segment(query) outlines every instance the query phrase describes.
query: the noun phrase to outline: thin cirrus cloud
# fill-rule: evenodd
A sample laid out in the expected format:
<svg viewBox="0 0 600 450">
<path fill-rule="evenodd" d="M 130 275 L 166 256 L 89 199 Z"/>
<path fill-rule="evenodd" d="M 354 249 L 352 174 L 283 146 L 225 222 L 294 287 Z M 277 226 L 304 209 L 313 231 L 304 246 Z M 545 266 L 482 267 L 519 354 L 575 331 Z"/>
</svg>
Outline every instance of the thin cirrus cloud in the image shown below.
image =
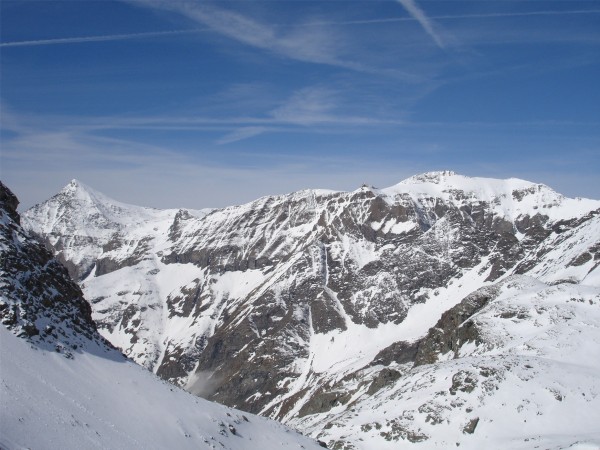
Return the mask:
<svg viewBox="0 0 600 450">
<path fill-rule="evenodd" d="M 333 131 L 359 127 L 374 127 L 403 125 L 404 121 L 400 118 L 388 117 L 384 118 L 364 115 L 347 114 L 347 99 L 337 91 L 324 86 L 311 86 L 296 91 L 287 99 L 267 113 L 265 117 L 245 118 L 243 123 L 239 123 L 240 127 L 217 141 L 218 144 L 228 144 L 257 136 L 269 132 L 291 132 L 323 130 Z M 253 120 L 257 122 L 252 125 L 247 124 Z M 230 123 L 235 125 L 235 121 Z"/>
<path fill-rule="evenodd" d="M 272 105 L 261 114 L 242 116 L 211 117 L 198 115 L 190 116 L 164 115 L 108 117 L 36 116 L 19 117 L 11 113 L 7 108 L 3 108 L 3 129 L 24 136 L 31 136 L 30 130 L 20 124 L 27 123 L 35 129 L 37 134 L 48 136 L 55 136 L 57 130 L 62 130 L 72 136 L 85 137 L 94 140 L 98 140 L 98 134 L 112 130 L 171 130 L 206 131 L 224 134 L 213 143 L 224 145 L 256 137 L 265 133 L 332 132 L 352 129 L 396 126 L 404 124 L 403 118 L 388 116 L 384 117 L 372 115 L 360 110 L 348 113 L 348 100 L 344 93 L 326 86 L 318 85 L 298 89 L 285 99 Z"/>
<path fill-rule="evenodd" d="M 352 70 L 369 73 L 376 72 L 373 68 L 351 61 L 343 60 L 338 57 L 340 50 L 337 46 L 341 40 L 332 35 L 330 30 L 324 30 L 305 32 L 302 24 L 292 26 L 268 25 L 234 12 L 205 3 L 185 1 L 141 0 L 130 0 L 134 5 L 166 10 L 178 13 L 199 24 L 205 25 L 208 29 L 192 29 L 93 36 L 7 42 L 0 43 L 0 47 L 17 47 L 47 45 L 83 43 L 153 37 L 202 32 L 211 30 L 241 43 L 277 54 L 281 56 L 300 61 L 336 66 Z"/>
<path fill-rule="evenodd" d="M 35 46 L 50 45 L 71 44 L 95 42 L 114 41 L 123 40 L 165 36 L 187 34 L 191 34 L 206 31 L 206 29 L 188 29 L 184 30 L 177 30 L 135 33 L 88 36 L 60 38 L 37 40 L 33 40 L 6 42 L 0 42 L 0 47 L 16 47 Z"/>
<path fill-rule="evenodd" d="M 165 10 L 177 13 L 207 27 L 214 32 L 238 42 L 282 57 L 302 62 L 326 65 L 364 73 L 399 78 L 414 82 L 418 81 L 418 77 L 407 71 L 396 69 L 382 69 L 340 56 L 348 53 L 349 40 L 347 36 L 341 36 L 330 28 L 314 29 L 309 23 L 283 24 L 267 24 L 233 11 L 221 8 L 207 2 L 151 0 L 129 0 L 134 4 L 139 6 Z"/>
<path fill-rule="evenodd" d="M 332 46 L 330 37 L 325 33 L 321 33 L 317 36 L 311 33 L 307 34 L 302 34 L 292 31 L 281 32 L 276 26 L 268 25 L 244 16 L 236 12 L 223 9 L 207 3 L 183 1 L 145 0 L 134 0 L 133 3 L 140 6 L 162 9 L 178 13 L 198 23 L 206 26 L 213 31 L 239 42 L 253 47 L 265 50 L 300 61 L 330 64 L 343 64 L 337 60 Z"/>
<path fill-rule="evenodd" d="M 440 36 L 436 31 L 433 22 L 427 16 L 421 8 L 416 4 L 414 0 L 397 0 L 407 11 L 415 20 L 417 20 L 426 33 L 431 37 L 438 47 L 445 48 L 445 44 Z"/>
<path fill-rule="evenodd" d="M 468 20 L 510 18 L 536 16 L 600 14 L 600 9 L 577 10 L 513 12 L 445 15 L 426 16 L 412 0 L 398 0 L 412 16 L 408 17 L 391 17 L 376 19 L 329 21 L 312 21 L 293 25 L 298 29 L 322 26 L 367 25 L 414 21 L 418 21 L 438 46 L 444 49 L 447 45 L 434 29 L 432 20 Z M 138 39 L 176 35 L 192 34 L 205 32 L 214 29 L 207 26 L 207 28 L 198 28 L 174 30 L 87 36 L 16 41 L 0 42 L 0 47 L 22 47 L 71 44 Z M 331 60 L 328 62 L 360 71 L 367 71 L 367 68 L 355 63 Z M 291 26 L 288 24 L 273 24 L 271 28 L 276 29 Z M 293 59 L 300 59 L 302 55 L 295 55 Z M 263 48 L 267 48 L 257 43 L 253 45 Z M 328 63 L 321 58 L 321 61 L 312 61 Z"/>
<path fill-rule="evenodd" d="M 430 25 L 434 19 L 437 21 L 444 20 L 468 20 L 512 18 L 520 17 L 541 16 L 572 15 L 599 14 L 600 10 L 593 9 L 587 10 L 563 10 L 559 11 L 555 10 L 519 12 L 484 13 L 439 15 L 427 16 L 427 20 Z M 419 21 L 416 17 L 411 15 L 410 17 L 391 17 L 376 19 L 365 19 L 341 21 L 325 21 L 311 22 L 306 25 L 310 26 L 335 25 L 362 25 L 379 24 L 414 21 Z"/>
<path fill-rule="evenodd" d="M 249 126 L 237 129 L 230 133 L 222 137 L 216 141 L 216 143 L 222 145 L 231 143 L 247 139 L 262 134 L 267 131 L 269 131 L 269 127 L 255 126 Z"/>
</svg>

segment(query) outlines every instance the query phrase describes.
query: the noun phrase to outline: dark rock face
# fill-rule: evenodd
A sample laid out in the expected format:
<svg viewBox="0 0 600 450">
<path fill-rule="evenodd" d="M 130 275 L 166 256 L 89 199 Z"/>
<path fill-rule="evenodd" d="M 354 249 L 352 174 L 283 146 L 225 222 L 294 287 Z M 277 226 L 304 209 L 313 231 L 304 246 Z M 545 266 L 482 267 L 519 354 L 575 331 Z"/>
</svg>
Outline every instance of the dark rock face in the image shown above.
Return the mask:
<svg viewBox="0 0 600 450">
<path fill-rule="evenodd" d="M 379 365 L 388 366 L 394 363 L 400 365 L 408 363 L 414 363 L 420 343 L 419 341 L 410 343 L 401 341 L 393 344 L 380 351 L 375 357 L 370 365 Z"/>
<path fill-rule="evenodd" d="M 0 206 L 1 204 L 5 214 L 14 222 L 18 225 L 20 225 L 20 217 L 17 211 L 17 209 L 19 202 L 16 196 L 0 181 Z"/>
<path fill-rule="evenodd" d="M 230 405 L 239 403 L 241 399 L 250 399 L 258 393 L 271 392 L 268 396 L 262 396 L 242 404 L 250 412 L 260 412 L 274 396 L 284 394 L 287 390 L 281 385 L 286 379 L 297 376 L 294 371 L 283 369 L 291 366 L 299 353 L 308 356 L 306 350 L 298 342 L 294 342 L 295 332 L 308 341 L 310 336 L 308 324 L 308 310 L 296 309 L 275 311 L 260 307 L 238 325 L 233 326 L 237 317 L 232 315 L 208 340 L 206 346 L 200 354 L 196 372 L 218 373 L 217 388 L 209 398 Z M 281 342 L 287 343 L 286 347 L 282 348 Z M 273 322 L 273 318 L 280 319 Z"/>
<path fill-rule="evenodd" d="M 154 239 L 150 236 L 137 241 L 128 241 L 127 238 L 120 233 L 116 233 L 108 243 L 101 246 L 104 254 L 120 248 L 124 246 L 131 246 L 133 249 L 129 255 L 125 258 L 116 259 L 109 256 L 101 256 L 96 260 L 95 271 L 95 276 L 101 276 L 118 270 L 124 267 L 129 267 L 134 266 L 142 261 L 146 256 L 151 247 L 150 242 Z"/>
<path fill-rule="evenodd" d="M 347 404 L 352 397 L 351 393 L 343 391 L 333 392 L 324 392 L 320 391 L 313 395 L 308 402 L 303 405 L 298 414 L 298 417 L 303 417 L 309 415 L 330 411 L 334 407 Z"/>
<path fill-rule="evenodd" d="M 457 305 L 445 312 L 435 326 L 430 329 L 426 337 L 419 342 L 414 361 L 416 366 L 437 362 L 439 356 L 451 352 L 456 358 L 461 347 L 465 342 L 474 342 L 479 345 L 479 334 L 476 324 L 470 319 L 473 315 L 484 307 L 498 295 L 500 286 L 494 285 L 489 287 L 485 287 L 469 295 Z"/>
<path fill-rule="evenodd" d="M 401 377 L 401 373 L 395 370 L 386 367 L 378 373 L 377 377 L 373 381 L 370 385 L 367 391 L 367 395 L 372 395 L 384 387 L 392 385 L 397 380 Z"/>
<path fill-rule="evenodd" d="M 110 347 L 97 333 L 96 328 L 91 316 L 91 307 L 85 300 L 79 287 L 70 278 L 66 270 L 43 245 L 28 235 L 20 226 L 19 215 L 16 210 L 18 203 L 17 199 L 7 187 L 0 182 L 0 322 L 16 334 L 23 337 L 40 346 L 62 352 L 69 357 L 80 347 L 94 341 L 99 347 Z"/>
<path fill-rule="evenodd" d="M 479 422 L 479 418 L 474 418 L 467 423 L 463 429 L 463 433 L 468 434 L 473 434 Z"/>
<path fill-rule="evenodd" d="M 466 371 L 458 371 L 452 378 L 452 385 L 449 390 L 451 395 L 455 395 L 458 391 L 468 393 L 472 392 L 475 388 L 477 384 L 477 375 L 471 373 Z"/>
</svg>

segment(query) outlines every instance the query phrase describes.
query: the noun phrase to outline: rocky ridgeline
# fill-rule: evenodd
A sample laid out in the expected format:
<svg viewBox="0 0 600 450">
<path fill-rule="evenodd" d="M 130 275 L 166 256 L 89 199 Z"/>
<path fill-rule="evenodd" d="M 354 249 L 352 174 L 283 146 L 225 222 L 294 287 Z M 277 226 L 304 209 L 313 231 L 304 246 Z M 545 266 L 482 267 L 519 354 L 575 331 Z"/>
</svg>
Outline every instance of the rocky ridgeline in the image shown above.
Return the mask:
<svg viewBox="0 0 600 450">
<path fill-rule="evenodd" d="M 364 401 L 406 381 L 423 367 L 462 357 L 461 348 L 491 349 L 495 345 L 471 319 L 492 302 L 507 277 L 526 274 L 551 284 L 595 282 L 600 262 L 598 222 L 600 202 L 562 197 L 547 187 L 519 180 L 495 180 L 463 177 L 450 172 L 436 172 L 413 177 L 393 187 L 381 190 L 365 186 L 353 192 L 303 191 L 283 196 L 265 197 L 248 204 L 198 213 L 186 210 L 159 211 L 120 204 L 74 181 L 56 196 L 25 213 L 27 227 L 56 252 L 71 269 L 91 303 L 100 332 L 133 359 L 168 380 L 221 403 L 270 416 L 345 443 L 331 432 L 337 419 Z M 421 440 L 429 434 L 389 425 L 388 438 Z"/>
</svg>

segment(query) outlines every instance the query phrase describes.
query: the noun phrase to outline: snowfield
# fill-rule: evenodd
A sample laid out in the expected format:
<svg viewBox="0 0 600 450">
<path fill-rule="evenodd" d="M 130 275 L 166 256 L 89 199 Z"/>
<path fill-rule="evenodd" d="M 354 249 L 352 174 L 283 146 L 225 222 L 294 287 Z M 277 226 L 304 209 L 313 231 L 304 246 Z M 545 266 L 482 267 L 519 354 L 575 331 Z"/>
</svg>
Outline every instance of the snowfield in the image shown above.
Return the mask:
<svg viewBox="0 0 600 450">
<path fill-rule="evenodd" d="M 2 381 L 0 387 L 0 448 L 9 450 L 25 448 L 36 449 L 232 449 L 247 450 L 320 448 L 315 441 L 305 437 L 274 421 L 221 406 L 194 396 L 161 380 L 115 351 L 107 351 L 100 347 L 76 353 L 72 359 L 66 358 L 63 354 L 42 349 L 15 336 L 0 325 L 0 374 Z"/>
</svg>

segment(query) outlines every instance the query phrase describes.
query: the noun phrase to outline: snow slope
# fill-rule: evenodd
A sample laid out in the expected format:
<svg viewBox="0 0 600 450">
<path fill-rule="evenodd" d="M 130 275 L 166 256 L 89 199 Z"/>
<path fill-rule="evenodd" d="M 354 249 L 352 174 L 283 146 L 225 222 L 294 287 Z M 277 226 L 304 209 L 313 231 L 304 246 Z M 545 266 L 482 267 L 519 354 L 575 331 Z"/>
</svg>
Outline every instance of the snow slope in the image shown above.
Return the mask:
<svg viewBox="0 0 600 450">
<path fill-rule="evenodd" d="M 145 449 L 235 449 L 246 450 L 320 448 L 316 442 L 273 421 L 211 403 L 174 387 L 137 365 L 125 359 L 117 352 L 80 352 L 69 360 L 59 353 L 41 349 L 15 336 L 0 325 L 0 378 L 0 448 L 5 449 Z"/>
<path fill-rule="evenodd" d="M 475 340 L 460 341 L 452 352 L 436 354 L 436 359 L 428 364 L 391 364 L 386 367 L 387 381 L 375 367 L 369 367 L 335 387 L 339 392 L 351 392 L 352 400 L 327 412 L 289 419 L 294 426 L 313 431 L 321 439 L 340 448 L 375 449 L 398 448 L 399 443 L 413 443 L 424 448 L 448 448 L 458 446 L 469 449 L 492 448 L 600 448 L 600 292 L 600 288 L 566 283 L 551 286 L 529 277 L 515 276 L 486 289 L 493 294 L 487 304 L 466 319 L 462 326 L 470 322 L 479 333 Z M 433 328 L 429 335 L 431 339 L 439 340 Z M 444 322 L 439 322 L 436 329 L 444 328 Z"/>
</svg>

